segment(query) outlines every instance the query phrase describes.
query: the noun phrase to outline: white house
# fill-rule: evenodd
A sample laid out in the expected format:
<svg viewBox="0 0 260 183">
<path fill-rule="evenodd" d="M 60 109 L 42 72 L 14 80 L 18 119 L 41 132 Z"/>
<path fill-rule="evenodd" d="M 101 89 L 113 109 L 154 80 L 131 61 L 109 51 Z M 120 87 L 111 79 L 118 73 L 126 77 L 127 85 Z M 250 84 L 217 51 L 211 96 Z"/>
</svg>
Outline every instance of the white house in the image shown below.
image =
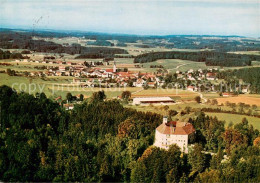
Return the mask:
<svg viewBox="0 0 260 183">
<path fill-rule="evenodd" d="M 187 87 L 187 90 L 190 91 L 194 91 L 195 89 L 195 87 L 190 85 L 190 86 Z"/>
<path fill-rule="evenodd" d="M 188 136 L 195 132 L 195 130 L 192 124 L 190 123 L 176 121 L 172 121 L 168 122 L 168 118 L 166 117 L 163 118 L 163 123 L 159 126 L 156 129 L 155 135 L 155 139 L 154 146 L 155 146 L 166 149 L 167 150 L 168 149 L 170 145 L 175 144 L 179 146 L 182 152 L 188 153 Z"/>
</svg>

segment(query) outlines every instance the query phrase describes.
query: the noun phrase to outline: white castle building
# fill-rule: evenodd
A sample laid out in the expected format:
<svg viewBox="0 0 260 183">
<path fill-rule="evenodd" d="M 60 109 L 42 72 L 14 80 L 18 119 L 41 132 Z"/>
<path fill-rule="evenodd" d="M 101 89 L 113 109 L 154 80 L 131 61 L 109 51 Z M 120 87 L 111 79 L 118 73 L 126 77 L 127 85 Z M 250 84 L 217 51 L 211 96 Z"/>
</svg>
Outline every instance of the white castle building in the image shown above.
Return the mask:
<svg viewBox="0 0 260 183">
<path fill-rule="evenodd" d="M 188 139 L 189 135 L 190 135 L 196 131 L 191 123 L 172 121 L 168 122 L 168 118 L 166 117 L 163 118 L 163 123 L 159 126 L 156 129 L 155 136 L 155 140 L 154 145 L 161 148 L 168 149 L 170 145 L 175 144 L 177 144 L 180 148 L 182 152 L 188 153 Z"/>
</svg>

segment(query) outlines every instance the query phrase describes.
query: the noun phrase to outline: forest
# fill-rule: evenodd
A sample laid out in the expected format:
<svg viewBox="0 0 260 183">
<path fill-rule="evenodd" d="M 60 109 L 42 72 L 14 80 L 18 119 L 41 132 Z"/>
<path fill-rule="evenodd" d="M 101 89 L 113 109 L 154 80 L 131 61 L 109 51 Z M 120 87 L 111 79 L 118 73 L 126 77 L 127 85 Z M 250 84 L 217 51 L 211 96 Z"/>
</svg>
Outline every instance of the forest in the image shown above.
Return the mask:
<svg viewBox="0 0 260 183">
<path fill-rule="evenodd" d="M 28 49 L 32 51 L 40 52 L 53 53 L 65 53 L 73 55 L 76 54 L 82 54 L 83 56 L 80 57 L 84 57 L 84 55 L 98 55 L 99 57 L 97 58 L 101 58 L 105 57 L 103 55 L 125 54 L 127 54 L 127 51 L 118 48 L 96 47 L 84 47 L 79 44 L 73 44 L 69 46 L 63 46 L 59 44 L 53 42 L 40 40 L 34 40 L 32 39 L 32 35 L 28 33 L 22 33 L 12 32 L 6 31 L 8 32 L 0 32 L 0 48 L 7 49 Z"/>
<path fill-rule="evenodd" d="M 6 42 L 9 48 L 13 46 L 7 41 L 12 41 L 11 39 L 7 40 L 3 45 L 3 41 L 1 38 L 6 36 L 6 34 L 17 34 L 15 35 L 21 37 L 25 36 L 30 37 L 34 36 L 46 38 L 53 38 L 76 37 L 84 37 L 84 38 L 96 41 L 96 42 L 91 43 L 98 46 L 114 46 L 106 40 L 117 40 L 118 42 L 117 46 L 125 47 L 127 43 L 137 43 L 141 41 L 143 44 L 137 46 L 146 48 L 163 47 L 171 49 L 173 48 L 184 49 L 212 49 L 218 52 L 223 52 L 246 51 L 260 51 L 260 41 L 258 40 L 243 37 L 239 36 L 216 36 L 215 39 L 211 39 L 212 36 L 202 35 L 176 35 L 154 36 L 126 35 L 127 34 L 112 34 L 92 32 L 62 31 L 32 30 L 28 30 L 8 29 L 0 28 L 0 43 L 0 47 L 6 46 Z M 18 47 L 15 43 L 14 47 Z"/>
<path fill-rule="evenodd" d="M 260 56 L 250 55 L 234 54 L 221 52 L 207 51 L 196 52 L 174 51 L 169 51 L 167 52 L 154 52 L 142 54 L 135 57 L 134 62 L 135 63 L 144 63 L 151 62 L 155 61 L 159 59 L 174 59 L 189 60 L 197 62 L 205 62 L 206 65 L 211 66 L 223 66 L 227 67 L 238 66 L 249 66 L 251 65 L 251 61 L 256 60 L 260 60 Z"/>
<path fill-rule="evenodd" d="M 12 53 L 9 51 L 4 51 L 0 49 L 0 60 L 3 59 L 23 59 L 24 58 L 21 53 Z"/>
<path fill-rule="evenodd" d="M 225 129 L 223 121 L 206 116 L 202 111 L 194 118 L 189 120 L 195 127 L 196 133 L 188 140 L 195 145 L 187 154 L 183 154 L 176 145 L 172 145 L 168 151 L 152 146 L 156 127 L 162 122 L 162 116 L 158 114 L 149 112 L 139 112 L 133 109 L 123 107 L 119 100 L 106 100 L 105 92 L 95 92 L 91 98 L 78 105 L 71 111 L 67 111 L 57 103 L 47 98 L 45 94 L 30 95 L 26 93 L 19 93 L 6 86 L 0 86 L 0 93 L 0 181 L 6 181 L 33 182 L 31 181 L 50 182 L 76 181 L 85 182 L 260 182 L 260 142 L 259 131 L 253 128 L 246 119 L 235 125 L 230 125 Z M 203 152 L 205 151 L 213 152 L 212 156 Z"/>
<path fill-rule="evenodd" d="M 242 79 L 245 84 L 249 84 L 249 88 L 251 93 L 260 93 L 260 79 L 259 81 L 260 75 L 260 69 L 259 67 L 256 67 L 252 68 L 246 68 L 231 70 L 223 71 L 218 73 L 217 77 L 226 81 Z M 237 82 L 238 84 L 238 81 Z"/>
</svg>

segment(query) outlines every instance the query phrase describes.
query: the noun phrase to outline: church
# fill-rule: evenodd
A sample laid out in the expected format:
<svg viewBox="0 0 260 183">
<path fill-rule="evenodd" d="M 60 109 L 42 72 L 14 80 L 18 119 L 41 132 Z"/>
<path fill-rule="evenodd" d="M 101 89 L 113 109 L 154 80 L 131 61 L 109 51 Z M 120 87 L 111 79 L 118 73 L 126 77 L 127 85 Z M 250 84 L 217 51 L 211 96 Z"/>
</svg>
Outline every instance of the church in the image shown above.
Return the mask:
<svg viewBox="0 0 260 183">
<path fill-rule="evenodd" d="M 168 119 L 165 115 L 165 117 L 163 117 L 163 123 L 159 126 L 156 129 L 155 136 L 155 140 L 154 145 L 161 148 L 168 149 L 170 145 L 175 144 L 179 146 L 182 152 L 188 153 L 188 140 L 190 135 L 196 131 L 191 123 L 175 121 L 168 121 Z"/>
</svg>

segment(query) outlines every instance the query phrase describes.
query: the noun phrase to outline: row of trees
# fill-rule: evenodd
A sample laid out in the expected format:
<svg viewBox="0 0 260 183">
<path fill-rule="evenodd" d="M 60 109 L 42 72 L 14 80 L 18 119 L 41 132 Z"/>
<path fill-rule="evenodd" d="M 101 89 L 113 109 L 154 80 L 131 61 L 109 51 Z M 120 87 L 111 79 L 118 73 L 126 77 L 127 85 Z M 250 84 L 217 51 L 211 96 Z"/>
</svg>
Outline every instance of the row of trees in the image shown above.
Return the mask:
<svg viewBox="0 0 260 183">
<path fill-rule="evenodd" d="M 12 53 L 9 51 L 4 51 L 0 49 L 0 60 L 3 59 L 22 59 L 25 58 L 21 55 L 23 54 L 17 53 Z"/>
</svg>

